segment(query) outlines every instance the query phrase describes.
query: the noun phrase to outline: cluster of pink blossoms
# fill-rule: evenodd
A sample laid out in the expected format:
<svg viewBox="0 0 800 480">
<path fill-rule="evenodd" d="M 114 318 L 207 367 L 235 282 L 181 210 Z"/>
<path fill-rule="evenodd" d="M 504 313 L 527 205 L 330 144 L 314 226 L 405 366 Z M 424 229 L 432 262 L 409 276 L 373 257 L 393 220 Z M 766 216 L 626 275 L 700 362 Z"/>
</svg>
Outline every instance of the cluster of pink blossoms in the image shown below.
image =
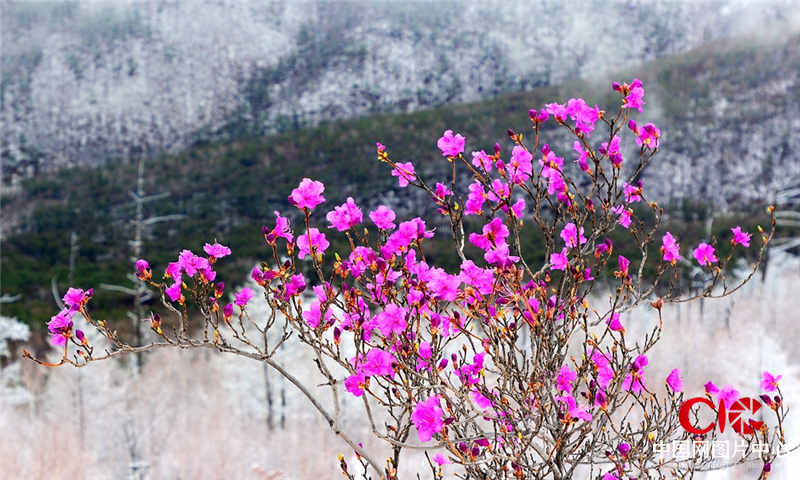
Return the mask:
<svg viewBox="0 0 800 480">
<path fill-rule="evenodd" d="M 401 220 L 386 204 L 363 212 L 352 197 L 324 214 L 328 228 L 314 223 L 325 200 L 323 183 L 305 177 L 287 198 L 302 214 L 303 226 L 295 231 L 289 218 L 276 211 L 274 225 L 261 227 L 265 243 L 273 250 L 276 265 L 260 264 L 251 269 L 251 278 L 264 290 L 272 308 L 280 312 L 307 343 L 345 369 L 345 391 L 365 401 L 402 408 L 404 418 L 415 428 L 420 442 L 442 440 L 452 457 L 436 454 L 432 461 L 440 467 L 456 460 L 467 468 L 503 449 L 525 451 L 530 442 L 519 428 L 552 414 L 567 437 L 600 417 L 612 415 L 621 402 L 647 394 L 648 348 L 626 340 L 622 316 L 627 309 L 625 295 L 634 290 L 637 265 L 623 255 L 613 255 L 613 242 L 604 236 L 618 225 L 637 236 L 645 222 L 635 212 L 652 205 L 645 198 L 641 181 L 624 176 L 623 127 L 601 140 L 590 138 L 599 122 L 613 125 L 599 108 L 576 98 L 528 112 L 537 133 L 534 147 L 524 145 L 521 134 L 508 131 L 514 145 L 507 153 L 496 143 L 492 153 L 473 151 L 471 161 L 464 158 L 466 138 L 447 129 L 435 144 L 454 169 L 458 161 L 472 173 L 465 202 L 458 182 L 427 184 L 411 162 L 391 162 L 386 146 L 376 143 L 377 159 L 388 164 L 400 187 L 415 186 L 425 190 L 444 219 L 460 221 L 460 203 L 464 201 L 464 215 L 478 217 L 480 224 L 452 224 L 453 237 L 478 249 L 480 256 L 470 259 L 462 248 L 459 268 L 450 272 L 427 261 L 422 245 L 436 233 L 422 217 Z M 231 254 L 230 249 L 217 243 L 204 245 L 205 257 L 184 249 L 167 267 L 161 283 L 153 282 L 150 265 L 144 260 L 136 261 L 136 276 L 158 287 L 186 313 L 187 297 L 195 299 L 235 331 L 235 308 L 243 319 L 256 292 L 246 287 L 233 294 L 233 302 L 219 307 L 226 286 L 216 281 L 215 262 Z M 627 125 L 641 151 L 640 165 L 660 147 L 661 131 L 650 122 L 640 126 L 627 115 L 645 105 L 643 84 L 638 79 L 612 87 L 623 96 L 618 125 Z M 71 289 L 63 299 L 67 307 L 48 323 L 54 345 L 63 345 L 72 338 L 85 345 L 83 331 L 73 331 L 72 315 L 81 309 L 92 293 Z M 521 257 L 520 224 L 532 218 L 547 235 L 547 262 L 536 274 Z M 538 144 L 538 126 L 551 119 L 574 134 L 575 166 L 568 164 L 546 143 Z M 598 271 L 615 264 L 617 301 L 608 313 L 594 311 L 587 299 Z M 660 272 L 682 261 L 678 240 L 668 231 L 662 235 Z M 327 235 L 343 232 L 351 247 L 325 270 L 321 261 L 331 247 Z M 512 378 L 518 370 L 520 331 L 523 327 L 538 352 L 521 362 L 528 378 Z M 703 268 L 719 263 L 714 245 L 703 242 L 690 253 Z M 731 385 L 720 389 L 708 381 L 705 390 L 728 406 L 740 396 Z M 585 353 L 579 360 L 569 355 L 566 339 L 586 331 Z M 641 447 L 627 437 L 625 442 L 614 441 L 616 459 L 625 461 Z M 462 415 L 492 423 L 491 429 L 475 434 L 458 430 L 469 421 Z M 672 396 L 685 389 L 678 368 L 663 380 Z M 731 245 L 749 247 L 752 234 L 733 227 Z M 775 393 L 782 377 L 763 372 L 762 390 Z M 214 345 L 229 341 L 222 322 L 214 321 Z M 585 196 L 580 187 L 590 181 L 597 186 L 601 175 L 609 184 Z M 769 406 L 780 405 L 779 396 L 767 397 Z M 620 480 L 616 473 L 605 473 L 602 480 Z M 522 466 L 509 462 L 516 475 Z M 355 350 L 339 349 L 343 341 Z M 369 220 L 378 232 L 369 234 Z M 333 389 L 340 381 L 329 376 Z"/>
<path fill-rule="evenodd" d="M 61 347 L 65 345 L 68 339 L 75 337 L 78 343 L 85 344 L 87 340 L 83 331 L 77 328 L 73 333 L 74 324 L 72 320 L 73 316 L 83 308 L 94 294 L 93 289 L 85 290 L 70 287 L 62 299 L 65 308 L 51 318 L 47 325 L 49 333 L 51 334 L 50 341 L 53 346 Z"/>
</svg>

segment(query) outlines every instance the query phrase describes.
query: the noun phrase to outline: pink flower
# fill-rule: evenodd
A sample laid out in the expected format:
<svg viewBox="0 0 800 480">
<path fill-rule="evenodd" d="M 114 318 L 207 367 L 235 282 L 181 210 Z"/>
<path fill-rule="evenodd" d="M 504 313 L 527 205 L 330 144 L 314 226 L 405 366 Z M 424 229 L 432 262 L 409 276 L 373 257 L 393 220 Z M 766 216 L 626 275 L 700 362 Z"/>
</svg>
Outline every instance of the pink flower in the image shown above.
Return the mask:
<svg viewBox="0 0 800 480">
<path fill-rule="evenodd" d="M 365 362 L 361 367 L 362 373 L 369 376 L 380 375 L 394 376 L 394 371 L 393 365 L 396 361 L 395 358 L 389 353 L 378 348 L 373 348 L 367 353 Z"/>
<path fill-rule="evenodd" d="M 465 215 L 476 215 L 481 213 L 482 206 L 486 200 L 487 196 L 483 186 L 479 181 L 475 181 L 469 185 L 469 193 L 465 208 Z"/>
<path fill-rule="evenodd" d="M 233 304 L 228 303 L 230 304 L 226 304 L 223 308 L 223 314 L 225 318 L 229 320 L 232 316 L 233 314 L 234 308 Z"/>
<path fill-rule="evenodd" d="M 489 250 L 494 246 L 505 243 L 506 238 L 510 235 L 508 229 L 501 219 L 496 217 L 482 227 L 482 234 L 472 233 L 469 237 L 470 243 L 484 250 Z"/>
<path fill-rule="evenodd" d="M 297 274 L 292 276 L 286 284 L 286 290 L 285 294 L 287 299 L 292 296 L 297 294 L 305 290 L 306 286 L 306 282 L 304 276 L 301 274 Z"/>
<path fill-rule="evenodd" d="M 396 216 L 394 211 L 384 205 L 381 205 L 375 210 L 369 213 L 369 217 L 378 228 L 384 230 L 392 230 L 395 226 L 394 222 Z"/>
<path fill-rule="evenodd" d="M 530 109 L 528 113 L 531 121 L 535 124 L 540 124 L 544 122 L 549 118 L 549 114 L 543 110 L 538 112 L 534 109 Z"/>
<path fill-rule="evenodd" d="M 508 183 L 503 182 L 499 179 L 494 179 L 488 192 L 486 196 L 490 201 L 495 202 L 500 202 L 501 200 L 509 198 L 510 194 L 510 191 Z"/>
<path fill-rule="evenodd" d="M 291 243 L 293 241 L 293 237 L 289 220 L 285 217 L 282 217 L 278 211 L 274 211 L 274 215 L 276 216 L 276 225 L 271 231 L 266 227 L 262 227 L 262 232 L 265 236 L 265 240 L 270 244 L 274 244 L 275 240 L 280 237 L 285 238 L 287 242 Z"/>
<path fill-rule="evenodd" d="M 478 152 L 472 152 L 472 163 L 476 168 L 482 168 L 488 172 L 492 170 L 492 160 L 486 152 L 482 150 Z"/>
<path fill-rule="evenodd" d="M 567 412 L 568 416 L 574 419 L 581 419 L 587 422 L 591 421 L 593 417 L 582 407 L 579 407 L 574 397 L 570 394 L 559 397 L 555 397 L 555 400 L 561 402 L 565 404 L 567 408 Z"/>
<path fill-rule="evenodd" d="M 432 355 L 432 347 L 430 342 L 424 341 L 420 343 L 418 351 L 420 357 L 426 360 L 430 359 Z"/>
<path fill-rule="evenodd" d="M 459 293 L 458 289 L 460 282 L 459 276 L 450 275 L 440 268 L 435 268 L 430 270 L 430 279 L 427 283 L 428 287 L 438 300 L 454 301 Z"/>
<path fill-rule="evenodd" d="M 584 244 L 588 241 L 584 236 L 584 228 L 582 227 L 578 228 L 575 224 L 570 222 L 564 226 L 560 234 L 561 237 L 564 241 L 567 247 L 573 248 Z"/>
<path fill-rule="evenodd" d="M 489 263 L 501 267 L 506 267 L 519 261 L 519 257 L 510 255 L 510 249 L 507 243 L 505 242 L 489 250 L 484 255 L 484 259 Z"/>
<path fill-rule="evenodd" d="M 55 347 L 61 347 L 65 345 L 67 340 L 66 336 L 62 334 L 55 334 L 50 337 L 50 343 Z"/>
<path fill-rule="evenodd" d="M 614 167 L 621 167 L 624 160 L 622 156 L 620 145 L 620 136 L 614 136 L 610 142 L 603 142 L 601 146 L 598 150 L 602 155 L 607 155 L 609 159 L 612 163 Z"/>
<path fill-rule="evenodd" d="M 607 388 L 614 376 L 614 372 L 608 359 L 599 351 L 595 350 L 590 357 L 595 365 L 595 369 L 598 374 L 597 381 L 601 388 Z"/>
<path fill-rule="evenodd" d="M 646 103 L 642 100 L 644 93 L 644 89 L 641 82 L 638 78 L 635 78 L 630 86 L 630 93 L 623 99 L 623 108 L 636 109 L 640 112 L 642 111 L 642 106 Z"/>
<path fill-rule="evenodd" d="M 762 390 L 769 392 L 773 392 L 777 390 L 778 384 L 782 377 L 780 374 L 776 377 L 770 373 L 764 370 L 761 385 Z"/>
<path fill-rule="evenodd" d="M 579 98 L 569 100 L 566 107 L 567 113 L 576 123 L 576 130 L 587 134 L 592 132 L 595 127 L 595 123 L 599 120 L 600 110 L 596 104 L 593 108 L 586 104 L 585 100 Z"/>
<path fill-rule="evenodd" d="M 631 223 L 631 215 L 632 211 L 622 205 L 618 205 L 611 208 L 611 211 L 618 216 L 617 222 L 626 229 L 630 227 Z"/>
<path fill-rule="evenodd" d="M 718 260 L 715 254 L 715 250 L 713 246 L 703 242 L 699 244 L 697 248 L 693 252 L 694 257 L 700 265 L 706 266 L 717 262 Z"/>
<path fill-rule="evenodd" d="M 411 416 L 411 419 L 417 429 L 419 438 L 422 443 L 427 442 L 431 440 L 434 434 L 442 431 L 444 427 L 443 412 L 440 406 L 440 400 L 438 396 L 433 396 L 424 401 L 418 402 Z"/>
<path fill-rule="evenodd" d="M 598 389 L 595 394 L 594 402 L 593 406 L 598 407 L 604 410 L 608 407 L 608 399 L 604 390 Z"/>
<path fill-rule="evenodd" d="M 618 259 L 618 265 L 620 270 L 619 271 L 622 276 L 627 276 L 629 271 L 630 261 L 625 257 L 619 254 Z"/>
<path fill-rule="evenodd" d="M 470 260 L 466 260 L 461 265 L 461 271 L 460 280 L 469 285 L 477 289 L 481 295 L 489 295 L 492 291 L 495 277 L 493 271 L 488 269 L 484 269 L 476 266 L 474 262 Z"/>
<path fill-rule="evenodd" d="M 235 304 L 243 308 L 246 306 L 250 299 L 252 299 L 254 295 L 253 291 L 249 287 L 244 287 L 239 293 L 235 294 Z"/>
<path fill-rule="evenodd" d="M 192 252 L 184 249 L 180 252 L 178 263 L 180 267 L 189 277 L 193 277 L 198 271 L 206 270 L 210 270 L 210 265 L 207 259 L 196 255 Z"/>
<path fill-rule="evenodd" d="M 740 397 L 740 393 L 736 390 L 729 384 L 719 391 L 718 395 L 718 399 L 725 405 L 726 409 L 730 409 L 730 408 Z"/>
<path fill-rule="evenodd" d="M 602 480 L 620 480 L 618 477 L 610 473 L 606 473 L 602 478 Z"/>
<path fill-rule="evenodd" d="M 447 464 L 451 464 L 452 462 L 448 459 L 441 453 L 437 453 L 433 458 L 434 462 L 436 462 L 440 467 Z"/>
<path fill-rule="evenodd" d="M 630 444 L 626 443 L 627 442 L 623 442 L 618 445 L 617 450 L 623 457 L 627 457 L 628 453 L 630 452 L 631 448 Z"/>
<path fill-rule="evenodd" d="M 80 289 L 73 288 L 69 288 L 63 298 L 64 304 L 72 310 L 76 311 L 80 309 L 83 303 L 85 295 L 84 290 Z"/>
<path fill-rule="evenodd" d="M 624 190 L 625 202 L 630 203 L 640 202 L 642 198 L 641 196 L 642 190 L 641 185 L 632 185 L 624 183 L 623 188 L 624 186 L 623 192 Z"/>
<path fill-rule="evenodd" d="M 584 149 L 580 141 L 576 140 L 573 144 L 573 149 L 579 156 L 576 160 L 581 169 L 585 172 L 591 172 L 588 162 L 589 153 Z"/>
<path fill-rule="evenodd" d="M 48 329 L 51 334 L 59 334 L 71 328 L 73 324 L 71 319 L 75 312 L 74 310 L 70 310 L 64 309 L 54 316 L 51 319 L 48 323 Z"/>
<path fill-rule="evenodd" d="M 181 276 L 182 268 L 179 262 L 170 262 L 168 266 L 165 271 L 165 275 L 180 282 Z"/>
<path fill-rule="evenodd" d="M 614 312 L 606 321 L 607 324 L 610 330 L 615 331 L 623 331 L 624 333 L 624 328 L 620 321 L 620 315 L 618 312 Z"/>
<path fill-rule="evenodd" d="M 643 374 L 644 374 L 643 369 L 648 363 L 648 358 L 644 355 L 640 355 L 635 360 L 631 368 L 631 373 L 627 374 L 623 381 L 622 388 L 627 391 L 631 391 L 635 394 L 641 394 L 646 386 Z"/>
<path fill-rule="evenodd" d="M 313 328 L 317 328 L 319 326 L 322 316 L 321 308 L 321 304 L 318 300 L 312 302 L 310 306 L 309 310 L 303 310 L 302 315 L 307 324 Z"/>
<path fill-rule="evenodd" d="M 204 252 L 212 258 L 219 259 L 231 254 L 231 249 L 218 243 L 212 245 L 207 243 L 204 246 Z"/>
<path fill-rule="evenodd" d="M 512 184 L 520 184 L 526 182 L 530 177 L 532 173 L 532 154 L 517 144 L 512 151 L 512 156 L 508 165 L 509 179 Z"/>
<path fill-rule="evenodd" d="M 568 392 L 572 390 L 572 383 L 577 377 L 577 373 L 571 370 L 568 365 L 563 365 L 556 380 L 557 385 L 557 389 Z"/>
<path fill-rule="evenodd" d="M 352 197 L 348 197 L 345 203 L 339 206 L 335 207 L 333 211 L 327 213 L 326 218 L 330 223 L 329 228 L 334 228 L 341 232 L 348 230 L 363 221 L 363 216 L 362 212 L 355 203 Z"/>
<path fill-rule="evenodd" d="M 636 141 L 637 145 L 644 146 L 651 149 L 657 149 L 660 144 L 660 139 L 661 131 L 654 124 L 648 123 L 641 127 L 639 127 L 634 120 L 629 120 L 628 125 L 629 129 L 637 135 Z"/>
<path fill-rule="evenodd" d="M 674 263 L 681 259 L 679 252 L 679 245 L 676 241 L 670 232 L 666 232 L 662 239 L 662 248 L 663 260 L 669 262 Z"/>
<path fill-rule="evenodd" d="M 375 320 L 379 329 L 384 336 L 388 337 L 393 333 L 399 335 L 405 330 L 407 325 L 406 318 L 407 310 L 404 308 L 391 303 L 386 305 L 383 311 L 375 316 Z"/>
<path fill-rule="evenodd" d="M 360 397 L 363 393 L 365 388 L 366 380 L 365 374 L 360 373 L 352 375 L 345 379 L 345 384 L 346 390 L 355 396 Z"/>
<path fill-rule="evenodd" d="M 437 146 L 441 151 L 443 156 L 448 157 L 456 157 L 464 151 L 465 139 L 461 134 L 454 135 L 452 130 L 446 130 L 441 138 L 437 142 Z"/>
<path fill-rule="evenodd" d="M 666 379 L 667 385 L 675 392 L 683 392 L 683 384 L 680 375 L 680 370 L 676 368 L 672 370 Z"/>
<path fill-rule="evenodd" d="M 411 162 L 406 162 L 404 163 L 396 163 L 396 167 L 390 172 L 392 176 L 398 177 L 399 187 L 407 187 L 410 182 L 414 181 L 416 177 L 415 172 L 415 168 Z"/>
<path fill-rule="evenodd" d="M 136 261 L 135 267 L 137 273 L 137 277 L 144 280 L 150 278 L 150 267 L 148 262 L 144 259 L 140 259 Z"/>
<path fill-rule="evenodd" d="M 480 409 L 485 410 L 492 406 L 492 402 L 488 398 L 483 395 L 477 390 L 472 390 L 470 393 L 473 401 Z"/>
<path fill-rule="evenodd" d="M 436 196 L 436 200 L 440 201 L 444 201 L 446 197 L 452 195 L 452 191 L 445 185 L 439 182 L 437 182 L 435 186 L 435 190 L 434 191 Z"/>
<path fill-rule="evenodd" d="M 330 245 L 326 238 L 325 234 L 321 233 L 317 228 L 312 227 L 308 231 L 297 238 L 297 246 L 299 250 L 298 258 L 303 259 L 307 255 L 317 254 L 319 255 L 323 254 Z"/>
<path fill-rule="evenodd" d="M 549 263 L 551 264 L 550 269 L 553 270 L 562 270 L 562 271 L 566 269 L 569 261 L 567 257 L 567 249 L 565 246 L 560 253 L 551 253 Z"/>
<path fill-rule="evenodd" d="M 731 229 L 733 234 L 732 245 L 738 245 L 740 244 L 745 247 L 750 247 L 750 241 L 752 234 L 744 232 L 741 230 L 740 226 L 737 226 Z"/>
<path fill-rule="evenodd" d="M 712 395 L 716 395 L 720 391 L 719 389 L 713 382 L 709 381 L 704 386 L 706 393 Z"/>
<path fill-rule="evenodd" d="M 568 114 L 567 109 L 564 105 L 556 103 L 552 103 L 545 105 L 544 111 L 550 115 L 554 116 L 558 122 L 562 122 L 563 123 L 566 119 Z"/>
<path fill-rule="evenodd" d="M 291 203 L 298 208 L 303 209 L 305 208 L 312 209 L 326 200 L 322 194 L 324 190 L 324 186 L 322 182 L 312 180 L 308 178 L 303 178 L 298 187 L 294 189 L 288 198 Z"/>
<path fill-rule="evenodd" d="M 179 279 L 171 286 L 165 289 L 165 292 L 170 299 L 170 300 L 174 302 L 179 300 L 182 296 L 181 291 L 181 283 Z"/>
<path fill-rule="evenodd" d="M 518 219 L 523 218 L 524 212 L 526 205 L 524 199 L 520 199 L 512 205 L 511 205 L 510 209 L 510 213 L 513 214 L 513 217 Z M 504 211 L 508 210 L 504 205 L 503 207 Z"/>
</svg>

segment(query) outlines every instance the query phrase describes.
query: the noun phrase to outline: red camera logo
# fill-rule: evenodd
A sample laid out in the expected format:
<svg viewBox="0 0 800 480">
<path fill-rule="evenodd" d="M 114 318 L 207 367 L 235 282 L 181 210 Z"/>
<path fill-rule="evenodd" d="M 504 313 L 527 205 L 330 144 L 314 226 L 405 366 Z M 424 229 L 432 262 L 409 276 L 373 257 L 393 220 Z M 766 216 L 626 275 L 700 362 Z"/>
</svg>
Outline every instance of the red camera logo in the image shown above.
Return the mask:
<svg viewBox="0 0 800 480">
<path fill-rule="evenodd" d="M 682 426 L 687 432 L 698 435 L 708 434 L 716 425 L 723 434 L 727 422 L 733 431 L 739 434 L 750 435 L 761 429 L 764 423 L 750 418 L 745 421 L 745 416 L 755 414 L 762 406 L 758 400 L 748 397 L 740 398 L 727 409 L 721 400 L 717 410 L 717 421 L 709 423 L 705 428 L 697 428 L 691 422 L 689 416 L 694 405 L 701 404 L 706 405 L 713 410 L 715 406 L 711 400 L 705 397 L 693 397 L 682 404 L 679 414 L 679 419 Z"/>
</svg>

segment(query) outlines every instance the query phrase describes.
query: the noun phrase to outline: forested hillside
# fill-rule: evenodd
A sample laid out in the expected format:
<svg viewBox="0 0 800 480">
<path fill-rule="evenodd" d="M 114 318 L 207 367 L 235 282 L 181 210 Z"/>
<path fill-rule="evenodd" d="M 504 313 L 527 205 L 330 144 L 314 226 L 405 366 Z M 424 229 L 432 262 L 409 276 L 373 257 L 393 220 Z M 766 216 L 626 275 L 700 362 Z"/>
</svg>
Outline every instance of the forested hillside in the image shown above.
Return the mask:
<svg viewBox="0 0 800 480">
<path fill-rule="evenodd" d="M 496 140 L 507 146 L 507 128 L 523 131 L 528 127 L 527 109 L 540 107 L 548 99 L 582 96 L 610 110 L 616 106 L 604 80 L 593 83 L 575 82 L 504 95 L 492 100 L 403 114 L 385 114 L 324 123 L 317 127 L 270 136 L 253 135 L 217 141 L 197 141 L 182 153 L 146 159 L 145 191 L 149 193 L 170 192 L 170 198 L 147 205 L 147 215 L 186 214 L 183 220 L 155 225 L 148 231 L 144 252 L 154 265 L 166 265 L 181 248 L 199 249 L 204 242 L 216 238 L 231 246 L 240 261 L 222 270 L 228 281 L 237 282 L 256 259 L 264 256 L 259 226 L 273 222 L 273 210 L 287 210 L 286 194 L 306 175 L 328 184 L 330 207 L 352 194 L 365 209 L 386 202 L 404 216 L 420 209 L 424 199 L 411 191 L 398 189 L 385 167 L 375 160 L 375 141 L 386 143 L 396 160 L 413 162 L 428 179 L 443 174 L 444 165 L 434 143 L 444 129 L 453 128 L 468 137 L 468 150 L 490 149 Z M 642 179 L 658 201 L 668 207 L 672 231 L 694 240 L 704 235 L 706 219 L 712 210 L 718 212 L 713 231 L 720 233 L 735 220 L 751 226 L 763 219 L 763 192 L 800 173 L 798 138 L 789 133 L 798 129 L 800 89 L 797 76 L 800 66 L 797 35 L 777 44 L 757 44 L 745 38 L 732 47 L 713 45 L 619 73 L 614 78 L 642 77 L 647 88 L 646 101 L 659 107 L 657 116 L 640 119 L 657 123 L 664 133 L 662 151 Z M 71 231 L 78 234 L 79 254 L 75 279 L 82 286 L 122 282 L 130 270 L 133 206 L 128 191 L 135 189 L 137 164 L 120 161 L 98 168 L 71 168 L 25 181 L 21 193 L 5 197 L 2 214 L 6 237 L 2 254 L 3 293 L 24 295 L 24 301 L 3 308 L 35 324 L 53 314 L 49 283 L 54 276 L 64 283 L 67 275 Z M 100 291 L 97 306 L 117 315 L 127 304 L 124 296 Z M 556 152 L 570 161 L 575 157 L 569 144 L 552 145 Z M 445 258 L 451 253 L 432 244 L 430 253 Z M 531 236 L 531 256 L 542 256 Z"/>
</svg>

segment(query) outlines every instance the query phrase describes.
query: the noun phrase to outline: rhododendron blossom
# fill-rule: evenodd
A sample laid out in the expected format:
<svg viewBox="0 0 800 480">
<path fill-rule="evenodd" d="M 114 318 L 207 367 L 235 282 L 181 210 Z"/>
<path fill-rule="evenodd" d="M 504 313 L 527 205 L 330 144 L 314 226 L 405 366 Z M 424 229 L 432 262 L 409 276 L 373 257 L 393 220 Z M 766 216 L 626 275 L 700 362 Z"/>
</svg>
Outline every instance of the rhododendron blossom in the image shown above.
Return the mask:
<svg viewBox="0 0 800 480">
<path fill-rule="evenodd" d="M 694 249 L 693 254 L 694 257 L 698 263 L 705 266 L 711 264 L 719 262 L 715 254 L 715 249 L 713 246 L 703 242 L 701 243 Z"/>
<path fill-rule="evenodd" d="M 578 228 L 575 224 L 570 222 L 564 226 L 560 234 L 561 237 L 564 241 L 567 247 L 573 248 L 584 244 L 588 241 L 584 235 L 584 228 L 582 227 Z"/>
<path fill-rule="evenodd" d="M 562 366 L 558 376 L 556 380 L 558 390 L 560 390 L 568 392 L 572 390 L 572 383 L 577 377 L 577 373 L 573 371 L 566 365 Z"/>
<path fill-rule="evenodd" d="M 323 232 L 322 234 L 317 228 L 311 228 L 306 232 L 298 236 L 296 244 L 299 250 L 298 258 L 303 259 L 308 255 L 321 254 L 331 245 Z"/>
<path fill-rule="evenodd" d="M 646 355 L 641 355 L 636 358 L 631 367 L 631 372 L 627 374 L 622 384 L 622 388 L 627 391 L 630 391 L 635 394 L 638 395 L 642 393 L 646 387 L 643 370 L 648 364 L 648 359 Z"/>
<path fill-rule="evenodd" d="M 337 207 L 326 215 L 326 219 L 330 222 L 329 228 L 334 228 L 340 232 L 348 230 L 363 221 L 363 215 L 361 210 L 357 207 L 353 198 L 352 197 L 348 197 L 345 203 Z"/>
<path fill-rule="evenodd" d="M 738 390 L 734 389 L 730 384 L 719 390 L 719 391 L 716 395 L 721 402 L 725 405 L 726 409 L 730 409 L 733 404 L 740 398 L 740 394 Z"/>
<path fill-rule="evenodd" d="M 324 190 L 324 186 L 321 182 L 312 180 L 308 178 L 303 178 L 298 187 L 294 189 L 289 197 L 289 202 L 301 209 L 307 208 L 312 209 L 325 201 L 325 197 L 321 194 Z"/>
<path fill-rule="evenodd" d="M 770 372 L 764 371 L 761 383 L 761 389 L 767 392 L 773 392 L 777 390 L 778 386 L 778 382 L 782 379 L 782 375 L 774 376 Z"/>
<path fill-rule="evenodd" d="M 416 405 L 412 414 L 411 419 L 418 432 L 419 440 L 424 443 L 430 441 L 434 434 L 441 432 L 444 426 L 443 417 L 443 412 L 440 406 L 440 400 L 438 396 L 433 396 L 424 401 L 420 402 Z"/>
<path fill-rule="evenodd" d="M 682 380 L 680 376 L 680 370 L 676 368 L 671 371 L 666 380 L 667 385 L 675 392 L 683 392 L 683 384 Z"/>
<path fill-rule="evenodd" d="M 243 308 L 244 308 L 253 297 L 254 295 L 253 291 L 249 287 L 244 287 L 240 292 L 235 295 L 235 304 Z"/>
<path fill-rule="evenodd" d="M 630 228 L 631 222 L 631 210 L 621 205 L 616 206 L 611 208 L 612 212 L 617 215 L 617 222 L 626 229 Z"/>
<path fill-rule="evenodd" d="M 455 157 L 464 152 L 465 138 L 459 134 L 454 135 L 452 130 L 447 130 L 437 142 L 437 146 L 441 151 L 443 156 L 450 157 Z"/>
<path fill-rule="evenodd" d="M 375 210 L 369 213 L 370 218 L 379 229 L 390 230 L 395 227 L 394 221 L 396 216 L 394 211 L 384 205 L 381 205 Z"/>
<path fill-rule="evenodd" d="M 519 146 L 515 146 L 512 151 L 512 155 L 507 168 L 508 169 L 510 182 L 514 184 L 521 184 L 527 181 L 530 177 L 532 173 L 532 163 L 533 155 L 523 148 Z"/>
<path fill-rule="evenodd" d="M 751 234 L 742 231 L 740 227 L 737 226 L 731 229 L 733 235 L 732 241 L 733 245 L 741 245 L 745 247 L 749 247 L 750 245 Z"/>
<path fill-rule="evenodd" d="M 618 312 L 614 312 L 609 317 L 606 322 L 610 330 L 615 331 L 624 331 L 624 327 L 620 321 L 620 315 Z"/>
<path fill-rule="evenodd" d="M 602 146 L 598 149 L 601 154 L 607 155 L 609 159 L 614 167 L 620 167 L 624 161 L 621 151 L 620 146 L 620 136 L 614 136 L 610 142 L 603 142 Z"/>
<path fill-rule="evenodd" d="M 492 159 L 485 151 L 481 150 L 482 151 L 472 152 L 472 164 L 477 168 L 482 168 L 489 173 L 492 169 Z"/>
<path fill-rule="evenodd" d="M 679 252 L 679 245 L 675 239 L 670 232 L 666 232 L 662 239 L 662 246 L 661 250 L 663 257 L 663 261 L 674 263 L 681 259 Z"/>
<path fill-rule="evenodd" d="M 218 243 L 212 245 L 207 243 L 204 246 L 204 252 L 211 257 L 215 259 L 220 259 L 231 254 L 231 249 L 225 246 Z"/>
<path fill-rule="evenodd" d="M 398 177 L 398 182 L 400 187 L 407 187 L 416 177 L 415 172 L 415 168 L 411 162 L 406 162 L 404 163 L 397 163 L 395 168 L 391 172 L 392 176 Z"/>
<path fill-rule="evenodd" d="M 550 268 L 553 270 L 565 270 L 568 265 L 567 249 L 565 246 L 560 253 L 552 253 L 549 260 L 550 264 Z"/>
</svg>

